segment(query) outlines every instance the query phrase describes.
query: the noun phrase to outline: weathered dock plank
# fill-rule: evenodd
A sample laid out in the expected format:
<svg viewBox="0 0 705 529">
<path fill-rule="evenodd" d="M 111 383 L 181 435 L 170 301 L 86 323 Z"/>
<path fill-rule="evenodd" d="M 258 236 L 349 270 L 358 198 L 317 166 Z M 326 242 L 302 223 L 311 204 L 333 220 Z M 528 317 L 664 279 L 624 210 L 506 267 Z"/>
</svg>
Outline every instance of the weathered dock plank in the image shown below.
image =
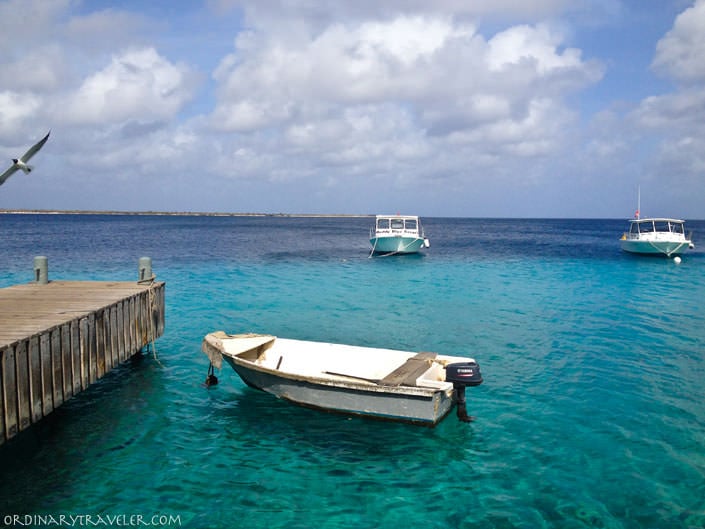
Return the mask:
<svg viewBox="0 0 705 529">
<path fill-rule="evenodd" d="M 51 281 L 47 283 L 29 283 L 0 289 L 0 445 L 36 422 L 162 335 L 164 330 L 165 308 L 164 283 L 65 281 Z"/>
</svg>

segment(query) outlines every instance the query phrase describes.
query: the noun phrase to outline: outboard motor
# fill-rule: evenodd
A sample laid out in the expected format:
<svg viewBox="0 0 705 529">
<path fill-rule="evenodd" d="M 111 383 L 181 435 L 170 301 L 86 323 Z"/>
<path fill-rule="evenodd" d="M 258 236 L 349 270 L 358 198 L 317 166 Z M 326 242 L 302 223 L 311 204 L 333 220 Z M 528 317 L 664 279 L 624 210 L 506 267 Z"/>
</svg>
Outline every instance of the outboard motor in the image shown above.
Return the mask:
<svg viewBox="0 0 705 529">
<path fill-rule="evenodd" d="M 466 408 L 465 389 L 468 386 L 475 386 L 480 385 L 483 381 L 478 362 L 470 361 L 472 362 L 464 362 L 449 364 L 446 367 L 446 381 L 453 383 L 457 401 L 457 413 L 458 419 L 464 422 L 470 422 L 475 418 L 468 416 Z"/>
</svg>

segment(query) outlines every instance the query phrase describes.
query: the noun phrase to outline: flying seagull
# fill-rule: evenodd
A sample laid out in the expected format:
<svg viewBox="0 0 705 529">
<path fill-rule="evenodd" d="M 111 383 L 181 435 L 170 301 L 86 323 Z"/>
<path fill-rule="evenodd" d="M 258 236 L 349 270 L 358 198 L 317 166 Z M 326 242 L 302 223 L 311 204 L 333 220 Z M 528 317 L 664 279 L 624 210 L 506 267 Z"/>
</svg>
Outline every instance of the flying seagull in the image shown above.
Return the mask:
<svg viewBox="0 0 705 529">
<path fill-rule="evenodd" d="M 49 131 L 46 136 L 28 150 L 23 156 L 18 159 L 12 159 L 13 164 L 0 176 L 0 186 L 13 174 L 18 170 L 22 170 L 26 175 L 32 171 L 33 167 L 26 164 L 34 154 L 35 155 L 42 147 L 48 139 L 51 131 Z"/>
</svg>

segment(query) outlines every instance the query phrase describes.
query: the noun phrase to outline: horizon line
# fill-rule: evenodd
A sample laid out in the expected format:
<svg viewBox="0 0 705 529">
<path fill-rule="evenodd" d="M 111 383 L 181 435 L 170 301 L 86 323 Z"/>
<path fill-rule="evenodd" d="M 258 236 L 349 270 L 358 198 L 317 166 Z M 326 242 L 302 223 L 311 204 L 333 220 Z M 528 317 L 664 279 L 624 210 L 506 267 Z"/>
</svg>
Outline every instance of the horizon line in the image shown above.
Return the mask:
<svg viewBox="0 0 705 529">
<path fill-rule="evenodd" d="M 256 212 L 202 212 L 145 210 L 139 211 L 112 210 L 42 209 L 23 208 L 19 209 L 10 209 L 0 208 L 0 214 L 22 214 L 59 215 L 64 214 L 85 215 L 166 216 L 183 216 L 240 217 L 290 217 L 333 218 L 374 218 L 377 214 L 371 213 L 356 214 L 348 213 L 288 213 L 280 212 L 276 213 Z M 465 218 L 488 219 L 519 219 L 530 220 L 534 219 L 571 220 L 633 220 L 633 218 L 619 217 L 492 217 L 488 216 L 478 217 L 436 216 L 427 216 L 417 215 L 421 218 Z M 685 219 L 693 221 L 705 220 L 705 219 Z"/>
</svg>

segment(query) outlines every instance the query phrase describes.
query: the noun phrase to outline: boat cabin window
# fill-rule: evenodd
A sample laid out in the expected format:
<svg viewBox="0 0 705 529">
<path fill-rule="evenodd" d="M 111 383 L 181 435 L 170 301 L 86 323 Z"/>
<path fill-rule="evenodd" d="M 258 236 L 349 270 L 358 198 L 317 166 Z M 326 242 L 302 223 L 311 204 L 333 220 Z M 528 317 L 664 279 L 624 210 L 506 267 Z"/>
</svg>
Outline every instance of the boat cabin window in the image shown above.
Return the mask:
<svg viewBox="0 0 705 529">
<path fill-rule="evenodd" d="M 682 223 L 671 223 L 671 231 L 674 233 L 680 234 L 684 234 L 684 228 Z"/>
<path fill-rule="evenodd" d="M 670 232 L 670 223 L 667 221 L 655 221 L 654 224 L 655 226 L 654 231 L 659 232 L 663 232 L 667 233 Z"/>
<path fill-rule="evenodd" d="M 636 222 L 632 224 L 630 231 L 632 233 L 650 233 L 654 231 L 653 221 L 644 221 L 640 222 Z"/>
<path fill-rule="evenodd" d="M 400 230 L 418 231 L 418 220 L 415 218 L 411 219 L 397 218 L 378 218 L 376 221 L 376 230 Z"/>
</svg>

